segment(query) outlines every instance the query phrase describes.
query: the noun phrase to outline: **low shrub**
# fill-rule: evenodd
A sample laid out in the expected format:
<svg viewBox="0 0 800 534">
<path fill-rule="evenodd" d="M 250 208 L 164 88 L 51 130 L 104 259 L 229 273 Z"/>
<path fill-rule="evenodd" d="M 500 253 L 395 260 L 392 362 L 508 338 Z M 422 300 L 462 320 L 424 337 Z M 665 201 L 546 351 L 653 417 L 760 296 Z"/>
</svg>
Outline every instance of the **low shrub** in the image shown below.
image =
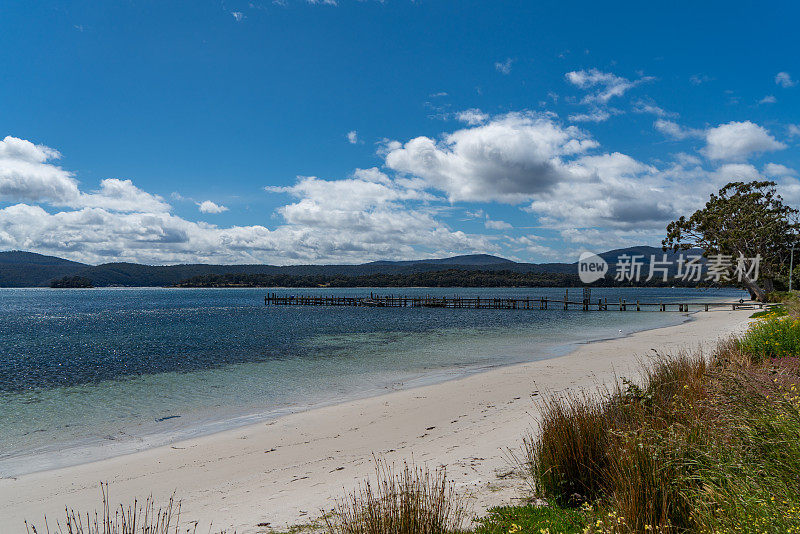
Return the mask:
<svg viewBox="0 0 800 534">
<path fill-rule="evenodd" d="M 669 449 L 682 456 L 692 455 L 693 441 L 699 440 L 694 423 L 698 417 L 706 364 L 704 358 L 682 355 L 675 358 L 658 360 L 649 367 L 644 367 L 643 388 L 625 378 L 617 389 L 600 400 L 584 396 L 569 396 L 544 400 L 541 406 L 540 432 L 536 438 L 529 438 L 524 441 L 526 463 L 538 493 L 553 503 L 562 506 L 572 506 L 612 496 L 615 508 L 621 517 L 630 517 L 634 524 L 687 524 L 685 498 L 670 482 L 675 477 L 673 461 L 668 461 L 662 452 Z"/>
<path fill-rule="evenodd" d="M 768 301 L 771 302 L 782 303 L 783 308 L 788 312 L 788 314 L 796 317 L 800 317 L 800 292 L 796 291 L 790 292 L 773 292 L 767 295 Z"/>
<path fill-rule="evenodd" d="M 574 509 L 555 506 L 508 506 L 491 509 L 487 516 L 478 520 L 479 526 L 475 529 L 475 534 L 539 534 L 543 533 L 552 534 L 575 534 L 584 533 L 586 526 L 586 514 Z"/>
<path fill-rule="evenodd" d="M 765 309 L 754 313 L 749 317 L 755 319 L 759 319 L 771 316 L 785 316 L 789 314 L 785 306 L 781 304 L 768 309 Z"/>
<path fill-rule="evenodd" d="M 800 354 L 800 319 L 791 315 L 783 316 L 776 312 L 765 315 L 752 324 L 739 342 L 740 349 L 749 354 L 755 363 L 772 358 L 780 358 Z"/>
</svg>

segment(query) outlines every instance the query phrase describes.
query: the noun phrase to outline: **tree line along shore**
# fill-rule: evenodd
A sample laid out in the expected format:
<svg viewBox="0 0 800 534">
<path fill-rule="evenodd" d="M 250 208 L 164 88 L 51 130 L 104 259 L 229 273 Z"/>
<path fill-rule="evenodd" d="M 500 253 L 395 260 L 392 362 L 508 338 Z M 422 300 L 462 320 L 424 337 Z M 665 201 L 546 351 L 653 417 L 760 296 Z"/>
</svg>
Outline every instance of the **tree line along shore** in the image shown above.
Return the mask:
<svg viewBox="0 0 800 534">
<path fill-rule="evenodd" d="M 404 274 L 386 274 L 382 273 L 354 276 L 331 275 L 306 276 L 243 274 L 201 275 L 179 282 L 175 287 L 280 287 L 303 288 L 328 287 L 336 288 L 355 287 L 578 287 L 583 285 L 577 274 L 559 273 L 525 273 L 510 271 L 483 271 L 452 269 L 445 270 Z M 619 282 L 611 278 L 604 278 L 591 285 L 595 287 L 628 287 L 643 284 L 627 281 Z M 696 287 L 696 283 L 692 282 L 653 280 L 644 284 L 653 287 L 668 287 L 673 286 Z"/>
</svg>

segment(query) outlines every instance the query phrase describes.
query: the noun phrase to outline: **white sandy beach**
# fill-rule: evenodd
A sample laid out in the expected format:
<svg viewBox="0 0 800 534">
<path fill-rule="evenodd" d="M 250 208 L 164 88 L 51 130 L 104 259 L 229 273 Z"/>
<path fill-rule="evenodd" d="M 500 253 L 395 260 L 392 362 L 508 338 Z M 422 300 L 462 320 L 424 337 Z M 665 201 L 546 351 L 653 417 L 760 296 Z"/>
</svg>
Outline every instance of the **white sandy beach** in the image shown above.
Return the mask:
<svg viewBox="0 0 800 534">
<path fill-rule="evenodd" d="M 44 513 L 52 520 L 63 515 L 64 505 L 83 511 L 94 511 L 100 504 L 99 481 L 109 481 L 113 502 L 126 502 L 152 494 L 162 502 L 174 491 L 183 502 L 183 521 L 199 521 L 202 533 L 213 520 L 214 529 L 233 528 L 241 534 L 267 531 L 309 521 L 333 505 L 331 497 L 341 495 L 373 472 L 373 454 L 395 463 L 411 460 L 431 466 L 447 465 L 448 474 L 469 497 L 474 513 L 526 496 L 524 482 L 510 474 L 509 448 L 518 448 L 523 435 L 535 426 L 536 407 L 532 396 L 583 388 L 593 389 L 617 376 L 636 376 L 638 359 L 652 357 L 654 349 L 664 353 L 696 348 L 744 329 L 753 310 L 698 312 L 692 321 L 680 325 L 637 333 L 621 338 L 584 345 L 566 356 L 496 369 L 456 380 L 293 414 L 279 419 L 132 454 L 86 464 L 0 480 L 0 533 L 25 532 L 24 519 L 39 524 Z"/>
</svg>

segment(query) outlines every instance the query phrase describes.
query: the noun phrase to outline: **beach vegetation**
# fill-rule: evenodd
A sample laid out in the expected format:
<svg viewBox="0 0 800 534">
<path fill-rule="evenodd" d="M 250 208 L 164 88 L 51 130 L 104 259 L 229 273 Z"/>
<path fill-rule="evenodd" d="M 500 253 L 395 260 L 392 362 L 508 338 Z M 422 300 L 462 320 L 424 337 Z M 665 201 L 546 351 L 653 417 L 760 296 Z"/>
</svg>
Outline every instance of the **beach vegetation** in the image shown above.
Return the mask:
<svg viewBox="0 0 800 534">
<path fill-rule="evenodd" d="M 758 311 L 752 314 L 749 318 L 756 319 L 764 318 L 768 316 L 786 316 L 788 313 L 784 305 L 777 305 L 772 308 Z"/>
<path fill-rule="evenodd" d="M 710 357 L 684 354 L 644 364 L 641 385 L 625 380 L 611 391 L 597 397 L 569 395 L 543 402 L 540 434 L 524 441 L 525 466 L 538 495 L 557 510 L 568 506 L 582 513 L 585 532 L 800 532 L 800 319 L 773 313 L 758 319 L 741 338 L 721 343 Z M 545 521 L 529 532 L 550 528 Z"/>
<path fill-rule="evenodd" d="M 336 501 L 333 512 L 324 516 L 327 534 L 448 534 L 466 531 L 468 515 L 464 502 L 447 479 L 446 470 L 442 468 L 432 471 L 426 468 L 405 465 L 399 470 L 381 460 L 376 460 L 376 479 L 374 483 L 368 480 L 361 483 L 355 491 Z"/>
<path fill-rule="evenodd" d="M 486 516 L 477 520 L 476 534 L 539 534 L 543 533 L 552 534 L 579 534 L 584 532 L 587 519 L 587 515 L 584 510 L 558 506 L 512 506 L 500 507 L 490 510 Z"/>
<path fill-rule="evenodd" d="M 769 294 L 768 298 L 770 302 L 774 302 L 781 303 L 780 308 L 788 314 L 796 317 L 800 317 L 800 294 L 795 291 L 790 292 L 774 292 Z"/>
<path fill-rule="evenodd" d="M 762 316 L 750 326 L 745 334 L 738 342 L 739 348 L 750 356 L 754 361 L 758 362 L 773 358 L 781 358 L 794 355 L 800 355 L 800 318 L 790 315 L 784 310 L 778 310 Z"/>
<path fill-rule="evenodd" d="M 164 505 L 158 506 L 151 494 L 144 502 L 137 500 L 127 506 L 121 504 L 117 507 L 111 503 L 108 483 L 101 483 L 102 511 L 82 512 L 66 507 L 63 517 L 50 522 L 45 517 L 38 527 L 33 523 L 24 522 L 28 534 L 176 534 L 180 533 L 195 534 L 198 526 L 197 522 L 181 523 L 181 501 L 176 501 L 174 493 Z M 226 531 L 215 531 L 216 534 L 226 534 Z M 208 533 L 212 532 L 209 526 Z"/>
</svg>

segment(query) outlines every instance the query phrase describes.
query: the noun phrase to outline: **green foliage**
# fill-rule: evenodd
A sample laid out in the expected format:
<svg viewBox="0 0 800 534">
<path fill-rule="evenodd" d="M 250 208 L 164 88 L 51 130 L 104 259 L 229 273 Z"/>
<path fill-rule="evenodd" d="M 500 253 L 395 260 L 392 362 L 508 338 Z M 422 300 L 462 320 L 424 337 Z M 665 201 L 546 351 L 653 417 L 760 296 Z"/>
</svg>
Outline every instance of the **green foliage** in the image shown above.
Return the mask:
<svg viewBox="0 0 800 534">
<path fill-rule="evenodd" d="M 740 348 L 752 356 L 755 361 L 760 361 L 766 359 L 800 355 L 800 319 L 791 316 L 787 316 L 785 311 L 771 311 L 753 323 L 739 342 Z"/>
<path fill-rule="evenodd" d="M 698 513 L 699 521 L 704 530 L 719 532 L 768 532 L 779 533 L 800 531 L 800 426 L 798 386 L 800 382 L 800 366 L 797 358 L 784 358 L 770 363 L 728 369 L 716 376 L 712 388 L 718 422 L 715 429 L 722 435 L 708 441 L 706 456 L 711 460 L 696 474 L 699 479 L 706 481 L 703 490 L 694 494 L 705 502 Z"/>
<path fill-rule="evenodd" d="M 800 317 L 800 294 L 796 291 L 790 292 L 773 292 L 768 295 L 769 302 L 781 302 L 781 309 L 787 314 L 796 317 Z"/>
<path fill-rule="evenodd" d="M 179 287 L 530 287 L 572 287 L 580 284 L 577 274 L 543 273 L 525 273 L 509 271 L 487 271 L 451 269 L 437 271 L 402 274 L 377 273 L 357 276 L 328 275 L 303 276 L 283 274 L 243 274 L 203 275 L 179 282 Z"/>
<path fill-rule="evenodd" d="M 754 313 L 749 317 L 754 319 L 759 318 L 764 318 L 770 316 L 786 316 L 788 312 L 784 306 L 777 306 L 769 309 L 762 310 Z"/>
<path fill-rule="evenodd" d="M 585 515 L 573 509 L 554 506 L 509 506 L 495 508 L 489 511 L 487 516 L 478 520 L 479 525 L 475 530 L 475 534 L 539 534 L 543 533 L 552 534 L 579 534 L 584 532 L 585 526 Z"/>
<path fill-rule="evenodd" d="M 769 302 L 782 303 L 798 302 L 800 297 L 797 291 L 787 292 L 789 291 L 773 291 L 767 295 Z M 800 256 L 800 250 L 798 250 L 798 256 Z"/>
</svg>

